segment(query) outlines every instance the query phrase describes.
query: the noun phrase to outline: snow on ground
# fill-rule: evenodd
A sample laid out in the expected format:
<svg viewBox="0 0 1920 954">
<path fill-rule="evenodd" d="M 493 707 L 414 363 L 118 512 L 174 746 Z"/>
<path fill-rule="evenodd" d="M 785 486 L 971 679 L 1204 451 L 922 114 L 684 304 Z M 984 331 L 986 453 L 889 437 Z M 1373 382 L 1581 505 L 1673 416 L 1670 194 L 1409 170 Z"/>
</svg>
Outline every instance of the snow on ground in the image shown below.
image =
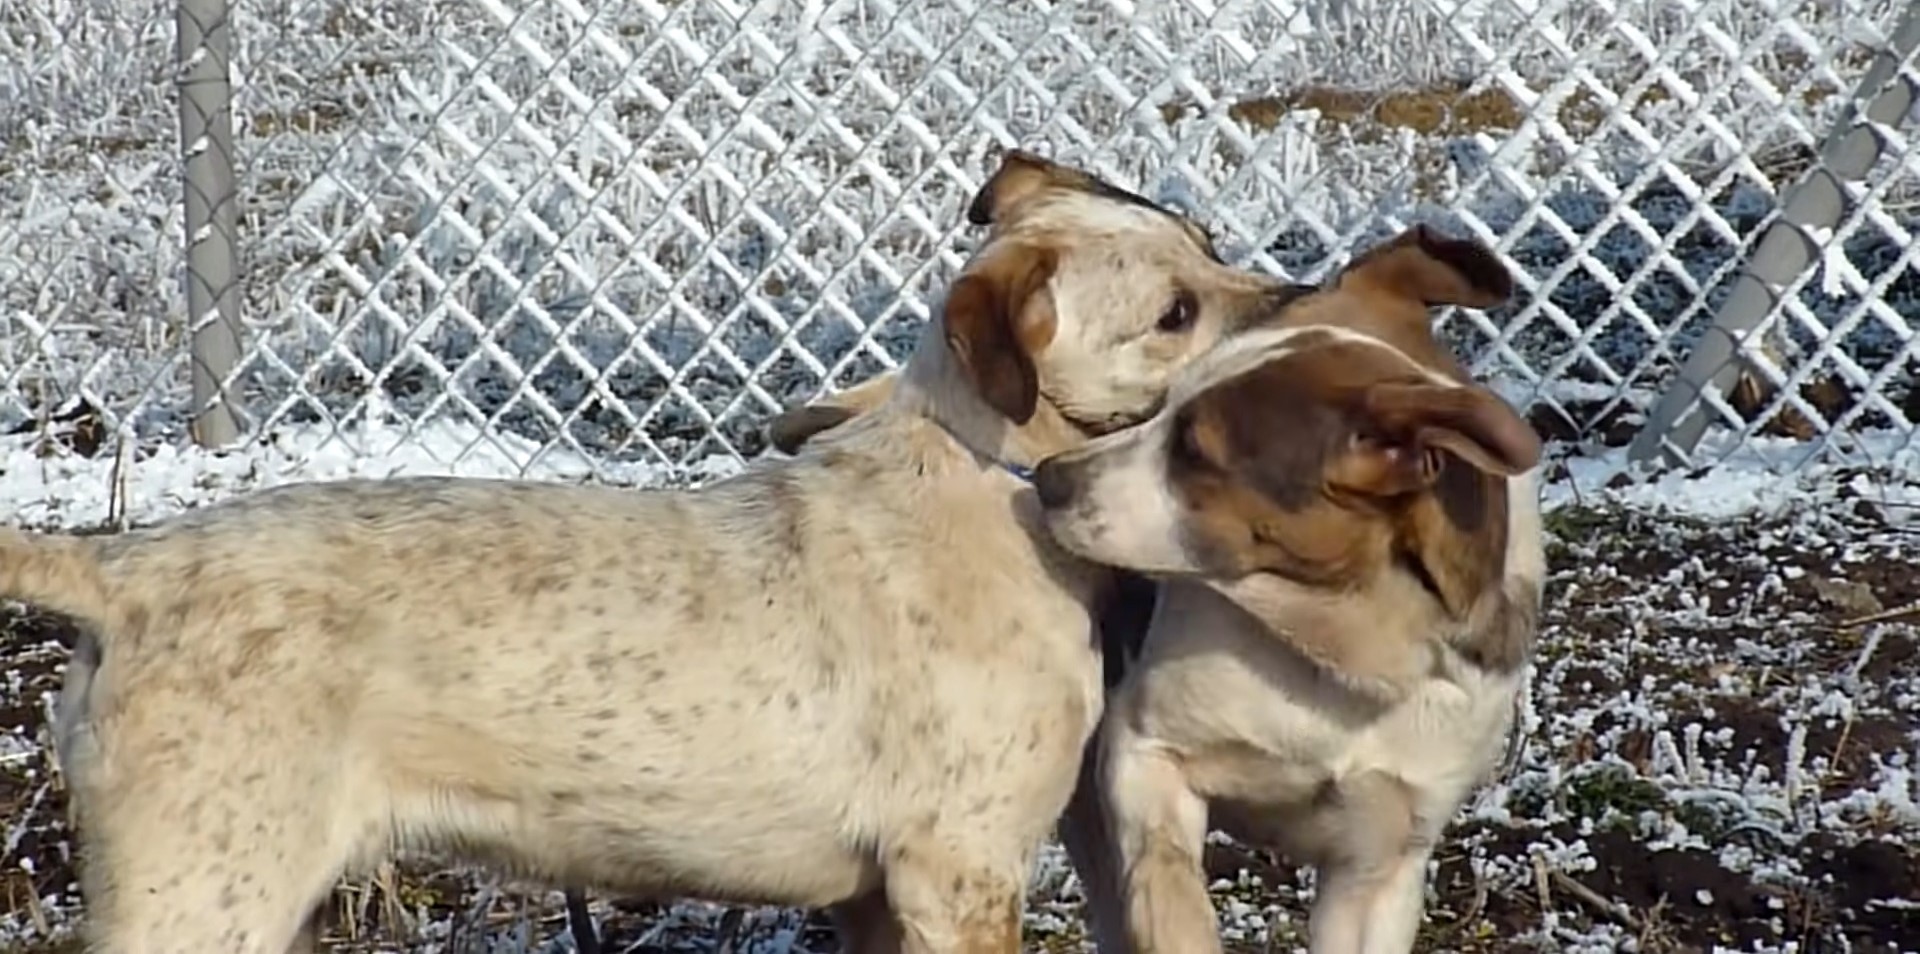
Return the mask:
<svg viewBox="0 0 1920 954">
<path fill-rule="evenodd" d="M 46 443 L 30 438 L 8 441 L 0 475 L 0 504 L 18 525 L 69 528 L 108 525 L 120 519 L 136 525 L 246 491 L 297 481 L 452 473 L 480 477 L 513 477 L 565 481 L 605 480 L 639 487 L 698 476 L 723 476 L 738 470 L 738 463 L 728 458 L 708 458 L 694 471 L 669 475 L 643 464 L 611 465 L 562 451 L 546 452 L 522 438 L 444 421 L 411 428 L 401 424 L 353 428 L 341 434 L 319 424 L 290 426 L 255 444 L 220 454 L 189 445 L 163 444 L 148 446 L 122 460 L 111 454 L 89 457 L 48 451 Z M 452 468 L 442 462 L 459 458 Z"/>
</svg>

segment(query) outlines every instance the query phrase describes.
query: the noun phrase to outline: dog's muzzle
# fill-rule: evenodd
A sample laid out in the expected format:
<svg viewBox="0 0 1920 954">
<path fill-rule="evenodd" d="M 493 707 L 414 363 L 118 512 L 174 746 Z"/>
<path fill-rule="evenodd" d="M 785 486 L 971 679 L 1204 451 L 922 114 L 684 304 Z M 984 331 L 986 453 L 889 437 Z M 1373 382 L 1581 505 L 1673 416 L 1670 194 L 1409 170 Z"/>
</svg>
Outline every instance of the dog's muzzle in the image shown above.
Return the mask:
<svg viewBox="0 0 1920 954">
<path fill-rule="evenodd" d="M 1056 458 L 1050 458 L 1040 462 L 1034 471 L 1032 480 L 1042 507 L 1050 510 L 1062 508 L 1073 500 L 1078 489 L 1078 469 L 1070 463 L 1064 463 Z"/>
</svg>

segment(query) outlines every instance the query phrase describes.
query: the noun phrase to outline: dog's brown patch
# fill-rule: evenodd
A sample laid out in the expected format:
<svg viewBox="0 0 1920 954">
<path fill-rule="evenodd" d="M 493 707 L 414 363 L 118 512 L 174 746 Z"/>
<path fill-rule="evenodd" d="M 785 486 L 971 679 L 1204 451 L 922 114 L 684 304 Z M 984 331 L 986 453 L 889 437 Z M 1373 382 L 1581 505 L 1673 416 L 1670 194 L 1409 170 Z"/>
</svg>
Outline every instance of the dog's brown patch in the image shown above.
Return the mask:
<svg viewBox="0 0 1920 954">
<path fill-rule="evenodd" d="M 895 392 L 899 372 L 889 372 L 871 378 L 838 393 L 820 397 L 809 403 L 791 408 L 775 416 L 768 424 L 768 442 L 781 452 L 792 455 L 815 435 L 834 428 L 884 403 Z"/>
<path fill-rule="evenodd" d="M 1377 288 L 1426 306 L 1454 304 L 1477 308 L 1494 307 L 1510 297 L 1513 290 L 1513 275 L 1492 251 L 1474 240 L 1454 238 L 1424 225 L 1417 225 L 1361 255 L 1343 270 L 1337 282 L 1338 287 Z"/>
<path fill-rule="evenodd" d="M 1036 411 L 1039 392 L 1038 372 L 1032 356 L 1053 338 L 1056 320 L 1052 297 L 1045 286 L 1057 267 L 1058 253 L 1048 248 L 1022 245 L 1007 246 L 960 277 L 948 294 L 944 316 L 945 341 L 985 402 L 1016 424 L 1025 424 Z"/>
<path fill-rule="evenodd" d="M 1467 639 L 1457 643 L 1456 648 L 1467 661 L 1487 670 L 1497 672 L 1511 672 L 1524 663 L 1530 655 L 1535 636 L 1538 631 L 1541 602 L 1539 590 L 1529 586 L 1518 592 L 1503 592 L 1500 599 L 1491 603 L 1491 617 L 1470 631 Z"/>
<path fill-rule="evenodd" d="M 1191 541 L 1211 570 L 1227 573 L 1272 572 L 1309 584 L 1346 585 L 1380 572 L 1396 558 L 1422 578 L 1451 616 L 1461 620 L 1505 575 L 1506 510 L 1493 499 L 1493 487 L 1537 463 L 1539 439 L 1511 407 L 1485 388 L 1437 384 L 1406 359 L 1382 347 L 1308 333 L 1289 354 L 1203 392 L 1183 410 L 1169 465 L 1169 478 L 1196 515 Z"/>
<path fill-rule="evenodd" d="M 1387 556 L 1387 529 L 1360 511 L 1338 505 L 1325 494 L 1327 475 L 1341 466 L 1339 446 L 1352 429 L 1347 408 L 1357 397 L 1331 375 L 1338 370 L 1334 362 L 1279 360 L 1206 390 L 1180 412 L 1169 460 L 1168 479 L 1185 499 L 1196 519 L 1190 541 L 1211 571 L 1231 575 L 1267 570 L 1308 584 L 1346 584 Z M 1357 380 L 1413 371 L 1381 349 L 1339 344 L 1326 335 L 1309 335 L 1302 348 L 1328 347 L 1351 352 L 1364 367 L 1351 369 Z M 1275 427 L 1277 413 L 1284 416 L 1286 427 Z"/>
<path fill-rule="evenodd" d="M 1026 150 L 1013 149 L 1003 153 L 999 166 L 972 198 L 966 213 L 968 222 L 975 225 L 990 225 L 1002 219 L 1006 210 L 1050 187 L 1079 188 L 1084 180 L 1090 177 Z"/>
<path fill-rule="evenodd" d="M 1536 433 L 1510 406 L 1489 391 L 1472 385 L 1450 388 L 1414 385 L 1386 385 L 1369 391 L 1368 414 L 1389 433 L 1410 435 L 1422 448 L 1422 480 L 1428 492 L 1415 497 L 1402 515 L 1400 534 L 1449 613 L 1463 618 L 1476 600 L 1502 581 L 1507 540 L 1506 475 L 1522 473 L 1537 463 L 1542 446 Z"/>
</svg>

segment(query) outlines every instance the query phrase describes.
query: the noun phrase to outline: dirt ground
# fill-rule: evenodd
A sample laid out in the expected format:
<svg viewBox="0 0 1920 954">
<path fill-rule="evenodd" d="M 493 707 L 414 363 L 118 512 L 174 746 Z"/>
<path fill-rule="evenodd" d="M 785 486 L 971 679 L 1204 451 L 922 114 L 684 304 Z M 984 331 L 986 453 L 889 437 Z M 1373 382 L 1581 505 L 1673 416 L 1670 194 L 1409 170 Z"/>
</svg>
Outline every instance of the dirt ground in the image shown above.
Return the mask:
<svg viewBox="0 0 1920 954">
<path fill-rule="evenodd" d="M 1920 603 L 1914 531 L 1895 530 L 1870 501 L 1839 498 L 1774 517 L 1703 521 L 1616 506 L 1559 508 L 1549 516 L 1553 578 L 1519 763 L 1462 812 L 1435 864 L 1423 951 L 1689 951 L 1920 952 L 1920 617 L 1858 624 L 1859 617 Z M 0 792 L 6 831 L 0 877 L 0 952 L 78 950 L 69 937 L 80 913 L 61 789 L 45 744 L 44 719 L 72 635 L 60 620 L 10 607 L 1 617 Z M 330 914 L 328 934 L 349 950 L 570 951 L 559 894 L 421 863 L 341 887 Z M 831 952 L 833 937 L 819 917 L 686 903 L 667 906 L 593 898 L 607 951 Z M 1206 858 L 1232 952 L 1299 950 L 1311 879 L 1279 858 L 1220 840 Z M 1082 951 L 1076 885 L 1054 852 L 1037 873 L 1026 944 L 1034 951 Z"/>
</svg>

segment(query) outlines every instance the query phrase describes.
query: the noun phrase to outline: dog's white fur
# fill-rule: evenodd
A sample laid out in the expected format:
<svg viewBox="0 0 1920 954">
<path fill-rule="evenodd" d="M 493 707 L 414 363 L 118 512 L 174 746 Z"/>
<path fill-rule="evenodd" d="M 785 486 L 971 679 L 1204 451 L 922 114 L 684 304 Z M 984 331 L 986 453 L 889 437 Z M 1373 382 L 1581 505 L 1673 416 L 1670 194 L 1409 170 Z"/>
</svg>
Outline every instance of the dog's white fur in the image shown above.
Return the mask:
<svg viewBox="0 0 1920 954">
<path fill-rule="evenodd" d="M 1028 863 L 1069 797 L 1082 749 L 1101 712 L 1100 663 L 1086 607 L 1106 577 L 1045 539 L 1031 491 L 997 464 L 1027 464 L 1152 412 L 1177 368 L 1265 307 L 1275 283 L 1222 266 L 1188 223 L 1111 195 L 1073 171 L 1015 154 L 976 201 L 975 219 L 994 228 L 963 274 L 969 319 L 936 318 L 885 406 L 801 454 L 694 492 L 653 492 L 445 478 L 301 485 L 262 492 L 119 536 L 78 539 L 0 533 L 0 592 L 75 615 L 88 631 L 68 671 L 57 724 L 58 747 L 80 824 L 93 949 L 121 954 L 281 953 L 305 943 L 303 923 L 339 874 L 408 849 L 440 851 L 554 883 L 646 894 L 837 907 L 851 950 L 1014 954 Z M 1026 368 L 1039 393 L 1022 409 L 1020 391 L 991 372 Z M 1197 306 L 1190 320 L 1163 327 L 1177 291 Z"/>
<path fill-rule="evenodd" d="M 1331 325 L 1265 330 L 1233 340 L 1183 375 L 1159 416 L 1063 455 L 1083 464 L 1073 503 L 1049 513 L 1049 528 L 1066 547 L 1089 559 L 1166 576 L 1141 657 L 1110 697 L 1099 740 L 1098 779 L 1117 857 L 1082 864 L 1120 882 L 1095 896 L 1126 907 L 1090 910 L 1104 951 L 1204 953 L 1221 949 L 1200 863 L 1209 822 L 1248 842 L 1271 846 L 1317 866 L 1319 875 L 1311 920 L 1311 950 L 1317 954 L 1402 954 L 1411 950 L 1420 920 L 1427 862 L 1445 824 L 1498 757 L 1526 670 L 1492 671 L 1466 663 L 1440 633 L 1410 642 L 1388 636 L 1429 621 L 1417 583 L 1404 575 L 1389 576 L 1374 593 L 1327 595 L 1265 573 L 1231 581 L 1197 577 L 1181 535 L 1181 514 L 1164 476 L 1169 435 L 1182 405 L 1202 389 L 1287 354 L 1305 336 L 1365 342 L 1419 367 L 1387 342 Z M 1383 707 L 1371 693 L 1356 693 L 1299 653 L 1270 627 L 1303 614 L 1344 613 L 1340 629 L 1356 640 L 1380 639 L 1410 650 Z M 1545 571 L 1533 470 L 1510 478 L 1505 586 L 1514 601 L 1537 605 Z M 1421 368 L 1439 386 L 1457 386 L 1444 376 Z"/>
</svg>

